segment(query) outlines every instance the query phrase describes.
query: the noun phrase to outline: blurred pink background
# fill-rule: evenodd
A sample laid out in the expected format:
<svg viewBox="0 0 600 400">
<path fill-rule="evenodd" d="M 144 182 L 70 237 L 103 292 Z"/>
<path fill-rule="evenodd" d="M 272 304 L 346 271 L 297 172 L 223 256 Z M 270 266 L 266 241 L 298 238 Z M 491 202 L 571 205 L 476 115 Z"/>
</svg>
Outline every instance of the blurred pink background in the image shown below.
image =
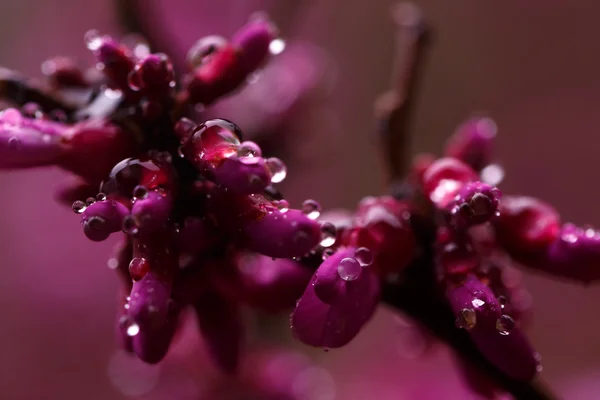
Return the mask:
<svg viewBox="0 0 600 400">
<path fill-rule="evenodd" d="M 600 174 L 592 161 L 599 153 L 600 58 L 598 48 L 600 2 L 590 0 L 537 2 L 417 1 L 435 28 L 437 41 L 428 61 L 418 105 L 412 151 L 439 151 L 445 137 L 471 112 L 486 111 L 500 127 L 497 154 L 507 172 L 504 191 L 539 196 L 557 206 L 566 220 L 600 226 L 600 191 L 594 186 Z M 106 266 L 112 243 L 90 243 L 81 232 L 76 216 L 51 200 L 61 172 L 49 170 L 0 174 L 2 259 L 0 345 L 0 398 L 12 400 L 28 399 L 126 399 L 106 370 L 116 350 L 113 335 L 117 279 Z M 393 28 L 389 14 L 391 1 L 335 0 L 271 1 L 223 0 L 218 2 L 185 0 L 155 1 L 160 20 L 180 43 L 179 48 L 187 48 L 195 39 L 209 33 L 231 34 L 254 11 L 272 8 L 286 38 L 315 42 L 330 53 L 338 76 L 326 107 L 315 118 L 299 119 L 302 128 L 318 138 L 298 162 L 293 163 L 283 190 L 296 206 L 306 197 L 318 198 L 324 207 L 352 207 L 363 195 L 380 193 L 384 183 L 374 132 L 372 105 L 377 95 L 387 88 L 392 56 Z M 331 390 L 315 390 L 306 400 L 365 399 L 376 394 L 378 399 L 468 399 L 447 350 L 440 346 L 423 358 L 407 360 L 392 314 L 381 308 L 372 323 L 346 348 L 329 352 L 309 352 L 332 376 L 326 383 Z M 526 275 L 526 285 L 533 296 L 535 313 L 530 336 L 543 358 L 543 378 L 563 399 L 599 399 L 600 395 L 600 323 L 596 315 L 600 291 Z M 82 36 L 91 27 L 110 33 L 119 33 L 111 1 L 40 0 L 0 1 L 0 64 L 32 76 L 40 76 L 39 64 L 48 56 L 59 54 L 76 56 L 88 63 Z M 172 361 L 155 371 L 159 379 L 179 379 Z M 292 22 L 286 9 L 296 2 L 296 18 Z M 202 382 L 196 382 L 191 392 L 200 397 Z"/>
</svg>

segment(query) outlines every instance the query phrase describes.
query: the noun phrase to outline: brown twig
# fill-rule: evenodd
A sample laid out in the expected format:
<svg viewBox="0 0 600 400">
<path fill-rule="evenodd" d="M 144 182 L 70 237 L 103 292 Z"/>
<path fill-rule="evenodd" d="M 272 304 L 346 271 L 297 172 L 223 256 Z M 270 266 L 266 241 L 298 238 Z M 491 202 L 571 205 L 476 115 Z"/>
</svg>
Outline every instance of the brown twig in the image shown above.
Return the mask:
<svg viewBox="0 0 600 400">
<path fill-rule="evenodd" d="M 389 173 L 389 182 L 394 183 L 402 179 L 406 173 L 408 165 L 407 150 L 410 138 L 409 127 L 415 100 L 417 83 L 423 68 L 424 56 L 430 42 L 431 32 L 426 29 L 419 9 L 415 5 L 404 3 L 395 7 L 393 11 L 394 20 L 397 26 L 396 48 L 390 89 L 379 97 L 375 104 L 375 115 L 381 126 L 381 134 L 382 148 Z"/>
</svg>

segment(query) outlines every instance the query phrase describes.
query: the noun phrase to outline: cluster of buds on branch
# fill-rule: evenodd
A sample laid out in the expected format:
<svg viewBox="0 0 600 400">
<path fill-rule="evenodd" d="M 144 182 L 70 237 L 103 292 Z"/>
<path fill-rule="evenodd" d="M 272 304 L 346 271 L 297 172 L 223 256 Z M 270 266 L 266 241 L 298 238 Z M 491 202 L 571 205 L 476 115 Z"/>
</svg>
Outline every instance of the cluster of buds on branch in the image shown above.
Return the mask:
<svg viewBox="0 0 600 400">
<path fill-rule="evenodd" d="M 529 383 L 541 368 L 539 355 L 533 350 L 520 325 L 524 310 L 505 274 L 517 265 L 587 284 L 600 278 L 600 232 L 562 223 L 556 210 L 540 200 L 523 196 L 502 196 L 498 188 L 503 172 L 491 157 L 496 125 L 488 118 L 474 118 L 461 125 L 448 141 L 441 159 L 421 154 L 408 169 L 398 154 L 405 141 L 414 88 L 414 68 L 419 65 L 424 31 L 419 12 L 412 5 L 399 8 L 399 57 L 391 89 L 378 103 L 393 187 L 391 195 L 364 198 L 355 212 L 329 219 L 315 200 L 306 200 L 300 209 L 293 209 L 274 186 L 286 177 L 286 166 L 278 158 L 265 158 L 256 142 L 246 141 L 237 125 L 221 118 L 195 122 L 190 117 L 233 92 L 284 45 L 271 22 L 263 18 L 253 19 L 229 40 L 214 35 L 198 41 L 188 53 L 189 70 L 179 81 L 166 54 L 152 54 L 144 43 L 127 44 L 91 31 L 85 39 L 98 64 L 86 72 L 64 57 L 43 63 L 49 87 L 43 90 L 30 85 L 17 74 L 4 70 L 0 76 L 0 95 L 22 109 L 10 108 L 0 113 L 0 168 L 9 169 L 56 165 L 72 173 L 75 179 L 56 195 L 79 215 L 85 235 L 95 242 L 122 231 L 123 241 L 108 265 L 119 273 L 122 283 L 116 330 L 122 346 L 150 364 L 163 359 L 179 326 L 181 311 L 191 307 L 198 317 L 201 333 L 216 363 L 226 372 L 236 370 L 243 334 L 240 306 L 245 305 L 276 313 L 296 305 L 290 320 L 294 335 L 303 343 L 328 349 L 344 346 L 356 336 L 382 301 L 398 308 L 457 350 L 467 374 L 484 372 L 498 385 L 518 398 L 549 398 Z"/>
</svg>

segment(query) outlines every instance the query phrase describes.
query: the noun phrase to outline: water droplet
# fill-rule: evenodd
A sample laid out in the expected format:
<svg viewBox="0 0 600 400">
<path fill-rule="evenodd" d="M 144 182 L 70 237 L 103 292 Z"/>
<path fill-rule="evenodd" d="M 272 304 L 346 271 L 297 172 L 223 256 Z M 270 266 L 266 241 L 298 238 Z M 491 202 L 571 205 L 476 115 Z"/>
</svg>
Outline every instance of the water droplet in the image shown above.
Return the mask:
<svg viewBox="0 0 600 400">
<path fill-rule="evenodd" d="M 501 317 L 497 319 L 496 324 L 496 328 L 501 335 L 509 335 L 511 332 L 515 327 L 515 322 L 513 318 L 507 315 L 502 315 Z"/>
<path fill-rule="evenodd" d="M 19 138 L 15 137 L 11 137 L 8 141 L 8 145 L 9 149 L 14 150 L 19 150 L 21 143 Z"/>
<path fill-rule="evenodd" d="M 182 145 L 180 145 L 177 150 L 177 153 L 180 158 L 185 158 L 184 150 L 184 146 Z"/>
<path fill-rule="evenodd" d="M 485 301 L 482 300 L 478 298 L 476 298 L 471 301 L 473 307 L 478 308 L 479 308 L 485 305 Z"/>
<path fill-rule="evenodd" d="M 132 195 L 134 200 L 142 200 L 147 198 L 148 194 L 148 190 L 145 186 L 141 185 L 139 185 L 134 188 Z"/>
<path fill-rule="evenodd" d="M 135 336 L 140 332 L 140 328 L 138 324 L 134 323 L 131 323 L 126 329 L 126 331 L 127 335 L 131 337 Z"/>
<path fill-rule="evenodd" d="M 241 143 L 238 149 L 237 154 L 238 157 L 261 157 L 262 153 L 260 147 L 255 143 L 251 141 L 246 141 Z"/>
<path fill-rule="evenodd" d="M 85 210 L 87 207 L 86 203 L 82 201 L 78 200 L 72 204 L 72 208 L 75 213 L 78 214 L 82 214 Z"/>
<path fill-rule="evenodd" d="M 139 91 L 144 88 L 144 83 L 142 77 L 142 69 L 140 64 L 138 64 L 129 74 L 127 78 L 127 82 L 129 87 L 132 91 Z"/>
<path fill-rule="evenodd" d="M 320 216 L 321 210 L 320 204 L 316 201 L 311 199 L 306 199 L 302 204 L 302 212 L 310 219 L 316 219 Z"/>
<path fill-rule="evenodd" d="M 334 244 L 336 240 L 337 232 L 336 228 L 331 222 L 326 222 L 321 225 L 321 237 L 320 246 L 325 247 L 329 247 Z"/>
<path fill-rule="evenodd" d="M 148 273 L 150 269 L 150 263 L 144 258 L 139 257 L 135 257 L 130 261 L 129 268 L 129 272 L 131 277 L 134 281 L 138 281 L 144 277 Z"/>
<path fill-rule="evenodd" d="M 40 105 L 34 102 L 28 102 L 21 107 L 21 112 L 22 112 L 24 116 L 31 118 L 36 118 L 37 119 L 42 118 L 44 114 Z"/>
<path fill-rule="evenodd" d="M 373 260 L 373 254 L 370 249 L 363 247 L 357 249 L 355 253 L 355 257 L 362 267 L 366 267 L 372 264 Z"/>
<path fill-rule="evenodd" d="M 99 201 L 105 201 L 107 197 L 105 196 L 107 195 L 101 192 L 96 195 L 96 200 Z"/>
<path fill-rule="evenodd" d="M 94 197 L 90 197 L 86 199 L 86 205 L 89 206 L 90 206 L 96 202 L 96 199 Z"/>
<path fill-rule="evenodd" d="M 276 38 L 271 41 L 269 45 L 269 52 L 274 55 L 280 54 L 281 53 L 285 50 L 286 44 L 284 40 L 280 38 Z"/>
<path fill-rule="evenodd" d="M 220 36 L 212 35 L 200 39 L 194 43 L 194 44 L 187 53 L 187 60 L 193 67 L 197 67 L 207 61 L 211 55 L 227 45 L 227 40 Z"/>
<path fill-rule="evenodd" d="M 338 266 L 338 273 L 341 278 L 346 281 L 351 281 L 355 280 L 360 276 L 361 270 L 361 266 L 359 262 L 354 258 L 347 257 L 341 260 Z"/>
<path fill-rule="evenodd" d="M 115 258 L 110 258 L 107 262 L 107 266 L 111 269 L 116 269 L 118 266 L 118 260 Z"/>
<path fill-rule="evenodd" d="M 84 37 L 84 41 L 88 49 L 94 51 L 99 49 L 102 44 L 102 37 L 97 30 L 90 30 L 85 33 Z"/>
<path fill-rule="evenodd" d="M 327 248 L 323 250 L 322 256 L 322 260 L 325 260 L 335 253 L 335 250 L 331 248 Z"/>
<path fill-rule="evenodd" d="M 51 111 L 49 115 L 52 120 L 59 122 L 66 122 L 68 119 L 66 112 L 60 109 L 56 109 Z"/>
<path fill-rule="evenodd" d="M 469 330 L 474 328 L 476 324 L 476 314 L 475 310 L 466 308 L 462 309 L 457 319 L 456 324 L 459 328 L 461 328 Z"/>
<path fill-rule="evenodd" d="M 277 200 L 273 202 L 274 206 L 282 213 L 284 213 L 288 211 L 289 209 L 289 203 L 287 200 L 281 199 L 283 200 Z"/>
<path fill-rule="evenodd" d="M 129 215 L 124 218 L 123 221 L 122 229 L 125 234 L 132 235 L 136 235 L 139 231 L 139 226 L 136 220 L 133 216 Z"/>
<path fill-rule="evenodd" d="M 506 296 L 499 296 L 497 299 L 497 300 L 503 310 L 505 308 L 508 302 L 508 300 Z"/>
<path fill-rule="evenodd" d="M 269 170 L 271 174 L 271 183 L 279 183 L 283 181 L 286 177 L 287 173 L 287 168 L 285 164 L 280 159 L 273 157 L 266 159 L 266 165 Z"/>
<path fill-rule="evenodd" d="M 330 350 L 330 348 L 326 347 L 323 348 L 324 352 L 329 352 Z"/>
</svg>

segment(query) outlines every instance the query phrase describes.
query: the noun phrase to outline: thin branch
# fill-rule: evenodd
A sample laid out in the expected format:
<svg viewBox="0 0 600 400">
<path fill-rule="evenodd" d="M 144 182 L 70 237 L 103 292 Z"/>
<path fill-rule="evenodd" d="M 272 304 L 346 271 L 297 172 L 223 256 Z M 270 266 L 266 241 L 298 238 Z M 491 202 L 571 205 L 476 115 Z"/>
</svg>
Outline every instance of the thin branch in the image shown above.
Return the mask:
<svg viewBox="0 0 600 400">
<path fill-rule="evenodd" d="M 9 70 L 0 68 L 0 98 L 18 106 L 22 106 L 27 103 L 37 103 L 44 112 L 50 112 L 57 109 L 64 110 L 67 114 L 71 114 L 75 109 L 61 102 L 50 94 L 45 92 L 41 89 L 29 84 L 21 75 Z"/>
<path fill-rule="evenodd" d="M 375 115 L 381 126 L 381 132 L 382 148 L 389 173 L 389 182 L 393 183 L 402 179 L 406 173 L 408 166 L 408 160 L 407 149 L 409 145 L 410 136 L 408 132 L 415 101 L 417 82 L 423 66 L 425 52 L 430 42 L 431 32 L 426 29 L 420 10 L 414 5 L 409 3 L 402 3 L 394 8 L 393 15 L 397 28 L 395 58 L 392 72 L 391 85 L 390 89 L 379 97 L 375 104 Z"/>
</svg>

